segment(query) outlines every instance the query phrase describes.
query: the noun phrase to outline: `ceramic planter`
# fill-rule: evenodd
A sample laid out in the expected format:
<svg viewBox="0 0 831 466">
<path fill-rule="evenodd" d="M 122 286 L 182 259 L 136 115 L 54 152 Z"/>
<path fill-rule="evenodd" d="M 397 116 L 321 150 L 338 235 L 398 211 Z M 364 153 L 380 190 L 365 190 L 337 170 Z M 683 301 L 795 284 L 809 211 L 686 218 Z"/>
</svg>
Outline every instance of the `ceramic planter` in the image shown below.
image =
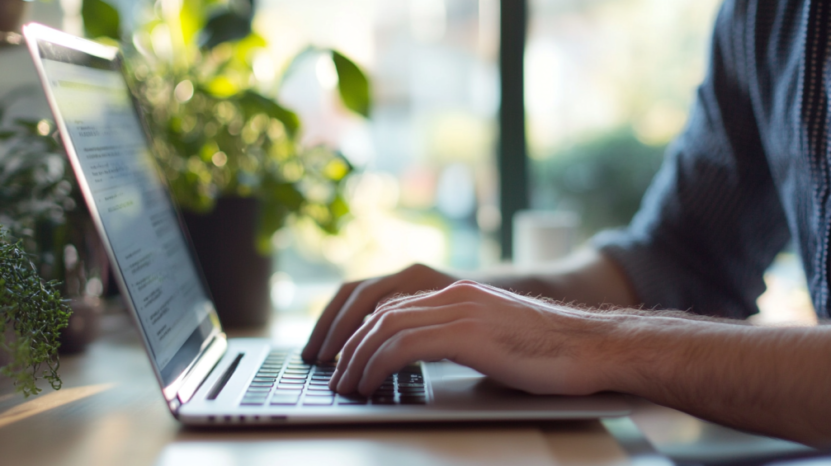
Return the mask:
<svg viewBox="0 0 831 466">
<path fill-rule="evenodd" d="M 272 258 L 260 255 L 255 248 L 255 237 L 260 206 L 256 199 L 246 198 L 220 198 L 211 214 L 202 215 L 185 212 L 184 218 L 190 237 L 224 328 L 255 327 L 265 325 L 269 320 L 271 313 L 269 282 L 272 271 Z"/>
</svg>

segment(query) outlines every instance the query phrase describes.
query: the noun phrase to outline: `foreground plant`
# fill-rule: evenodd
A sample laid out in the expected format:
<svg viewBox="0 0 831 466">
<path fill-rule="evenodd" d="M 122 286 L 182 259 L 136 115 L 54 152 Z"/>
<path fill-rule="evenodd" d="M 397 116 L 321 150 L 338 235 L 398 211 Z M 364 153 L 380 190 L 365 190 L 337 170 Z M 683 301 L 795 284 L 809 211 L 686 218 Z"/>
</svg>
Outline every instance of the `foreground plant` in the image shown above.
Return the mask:
<svg viewBox="0 0 831 466">
<path fill-rule="evenodd" d="M 58 282 L 45 282 L 38 276 L 33 265 L 19 243 L 13 244 L 8 242 L 7 232 L 0 230 L 0 350 L 10 355 L 11 361 L 0 369 L 0 375 L 12 378 L 17 391 L 27 397 L 41 391 L 36 384 L 39 377 L 45 378 L 55 390 L 60 389 L 62 383 L 57 373 L 59 362 L 57 354 L 60 330 L 68 325 L 70 309 L 57 290 Z"/>
</svg>

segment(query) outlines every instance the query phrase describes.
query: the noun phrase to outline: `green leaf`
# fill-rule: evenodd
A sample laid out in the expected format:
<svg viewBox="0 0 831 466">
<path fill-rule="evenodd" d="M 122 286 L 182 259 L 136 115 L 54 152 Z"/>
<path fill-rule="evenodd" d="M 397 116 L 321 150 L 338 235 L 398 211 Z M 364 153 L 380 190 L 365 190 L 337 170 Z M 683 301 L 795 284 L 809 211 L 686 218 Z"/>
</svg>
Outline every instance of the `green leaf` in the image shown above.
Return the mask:
<svg viewBox="0 0 831 466">
<path fill-rule="evenodd" d="M 223 75 L 217 75 L 210 80 L 206 85 L 205 88 L 212 96 L 224 99 L 232 96 L 238 92 L 239 90 L 238 86 L 228 77 Z"/>
<path fill-rule="evenodd" d="M 85 32 L 88 37 L 96 38 L 101 37 L 106 37 L 119 40 L 121 36 L 120 23 L 120 16 L 117 10 L 110 4 L 102 0 L 83 0 L 81 12 L 83 19 Z"/>
<path fill-rule="evenodd" d="M 192 46 L 204 24 L 205 11 L 205 6 L 202 0 L 184 0 L 179 15 L 179 21 L 184 44 L 188 47 Z"/>
<path fill-rule="evenodd" d="M 200 47 L 207 49 L 211 49 L 222 43 L 232 41 L 243 39 L 251 33 L 251 18 L 246 16 L 241 15 L 233 11 L 226 10 L 212 16 L 206 23 L 200 38 Z"/>
<path fill-rule="evenodd" d="M 247 120 L 260 113 L 264 113 L 270 117 L 276 119 L 282 123 L 290 137 L 294 137 L 299 129 L 300 125 L 299 117 L 293 112 L 283 107 L 274 101 L 252 90 L 246 90 L 236 98 Z"/>
<path fill-rule="evenodd" d="M 353 62 L 338 52 L 333 50 L 332 56 L 339 79 L 338 86 L 340 96 L 345 106 L 351 110 L 363 116 L 368 118 L 371 104 L 369 85 L 368 79 L 361 69 Z"/>
</svg>

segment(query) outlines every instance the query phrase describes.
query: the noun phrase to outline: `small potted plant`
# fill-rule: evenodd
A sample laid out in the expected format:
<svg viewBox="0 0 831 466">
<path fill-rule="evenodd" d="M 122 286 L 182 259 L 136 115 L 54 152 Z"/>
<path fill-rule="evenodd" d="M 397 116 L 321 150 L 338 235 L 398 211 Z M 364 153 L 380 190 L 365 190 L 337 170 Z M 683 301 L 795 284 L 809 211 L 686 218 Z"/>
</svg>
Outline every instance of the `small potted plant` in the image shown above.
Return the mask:
<svg viewBox="0 0 831 466">
<path fill-rule="evenodd" d="M 298 115 L 256 89 L 252 65 L 255 54 L 267 45 L 265 40 L 251 29 L 252 3 L 243 0 L 234 2 L 185 2 L 156 9 L 152 20 L 140 26 L 125 44 L 125 54 L 134 92 L 148 118 L 152 144 L 178 206 L 182 207 L 191 238 L 222 321 L 228 327 L 262 325 L 270 314 L 271 237 L 291 216 L 311 219 L 326 232 L 336 233 L 349 210 L 343 195 L 344 180 L 353 169 L 343 156 L 325 146 L 305 147 L 300 143 L 301 123 Z M 342 54 L 332 50 L 309 49 L 303 53 L 329 53 L 339 76 L 339 93 L 346 108 L 366 117 L 369 111 L 369 82 L 360 68 Z M 101 0 L 84 0 L 83 15 L 89 37 L 106 36 L 116 40 L 122 35 L 116 10 Z"/>
<path fill-rule="evenodd" d="M 42 282 L 27 254 L 22 250 L 20 242 L 13 244 L 9 242 L 5 230 L 0 229 L 0 374 L 13 380 L 16 390 L 27 396 L 41 392 L 36 383 L 39 377 L 44 377 L 56 391 L 61 387 L 61 381 L 57 373 L 59 362 L 57 354 L 60 330 L 67 326 L 70 313 L 69 305 L 61 298 L 56 282 Z"/>
</svg>

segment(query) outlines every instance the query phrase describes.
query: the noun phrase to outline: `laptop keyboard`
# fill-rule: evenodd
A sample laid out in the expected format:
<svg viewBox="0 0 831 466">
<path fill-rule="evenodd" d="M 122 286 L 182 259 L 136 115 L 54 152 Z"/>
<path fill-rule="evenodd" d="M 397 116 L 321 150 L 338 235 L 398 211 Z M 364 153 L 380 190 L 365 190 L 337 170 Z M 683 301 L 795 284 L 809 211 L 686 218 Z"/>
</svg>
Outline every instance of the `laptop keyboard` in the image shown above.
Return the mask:
<svg viewBox="0 0 831 466">
<path fill-rule="evenodd" d="M 342 395 L 334 393 L 327 387 L 335 368 L 334 363 L 313 365 L 306 364 L 300 357 L 298 352 L 274 351 L 268 355 L 249 386 L 241 402 L 241 406 L 322 406 L 345 405 L 420 405 L 426 403 L 426 394 L 420 365 L 413 364 L 388 377 L 370 398 L 359 395 Z"/>
</svg>

